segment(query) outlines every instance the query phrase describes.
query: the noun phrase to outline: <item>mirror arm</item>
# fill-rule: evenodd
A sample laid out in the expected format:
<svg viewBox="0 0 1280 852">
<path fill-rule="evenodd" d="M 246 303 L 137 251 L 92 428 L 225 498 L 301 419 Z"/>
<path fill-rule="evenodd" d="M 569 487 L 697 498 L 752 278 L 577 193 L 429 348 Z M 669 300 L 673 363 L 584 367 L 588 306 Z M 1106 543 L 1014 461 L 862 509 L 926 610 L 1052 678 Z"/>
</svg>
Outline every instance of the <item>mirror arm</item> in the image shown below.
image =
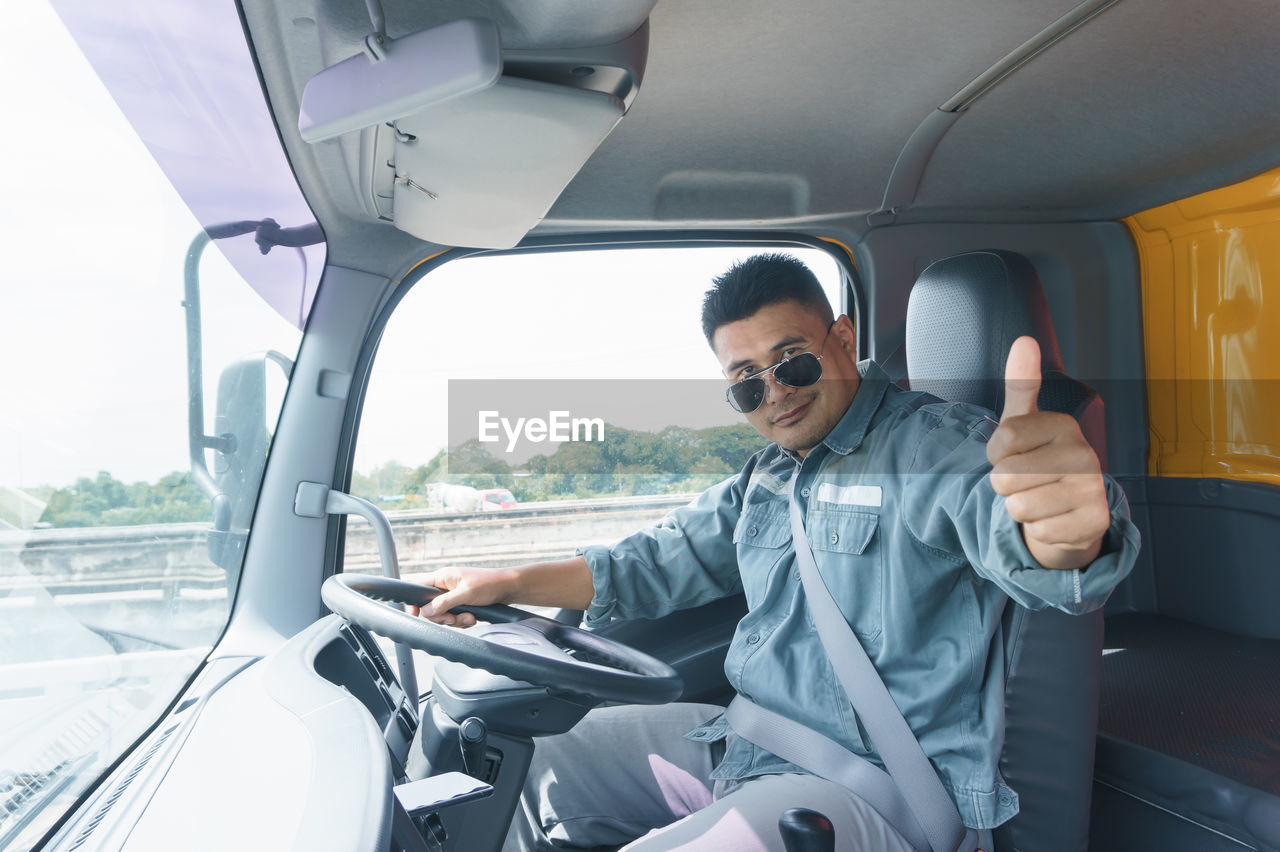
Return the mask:
<svg viewBox="0 0 1280 852">
<path fill-rule="evenodd" d="M 299 248 L 323 242 L 325 236 L 317 223 L 282 229 L 272 218 L 260 220 L 242 220 L 209 226 L 195 235 L 188 248 L 184 266 L 184 296 L 182 304 L 186 314 L 189 460 L 193 477 L 200 490 L 214 503 L 215 517 L 221 514 L 216 502 L 222 494 L 210 472 L 204 456 L 205 448 L 227 454 L 235 450 L 234 438 L 228 435 L 208 436 L 204 431 L 201 303 L 200 299 L 199 268 L 203 253 L 212 240 L 230 238 L 253 233 L 260 252 L 265 255 L 276 245 Z M 269 350 L 265 355 L 283 369 L 287 377 L 291 375 L 293 362 L 281 353 Z M 215 525 L 215 529 L 226 530 L 230 527 Z"/>
<path fill-rule="evenodd" d="M 318 223 L 313 222 L 306 225 L 287 228 L 281 228 L 274 219 L 268 218 L 258 222 L 249 224 L 254 224 L 255 241 L 262 255 L 267 255 L 274 246 L 298 248 L 318 244 L 324 241 L 324 234 Z"/>
<path fill-rule="evenodd" d="M 294 366 L 294 362 L 281 352 L 274 350 L 268 350 L 263 353 L 264 357 L 276 363 L 283 370 L 286 380 L 292 379 L 292 370 Z"/>
<path fill-rule="evenodd" d="M 385 14 L 381 4 L 380 0 L 365 0 L 373 31 L 364 41 L 365 51 L 372 63 L 382 62 L 387 56 L 385 48 L 386 36 Z"/>
<path fill-rule="evenodd" d="M 182 304 L 186 315 L 188 401 L 188 431 L 189 457 L 192 474 L 198 487 L 215 505 L 221 493 L 208 469 L 204 454 L 207 444 L 204 425 L 201 312 L 198 275 L 200 260 L 205 249 L 211 241 L 211 234 L 201 230 L 194 236 L 187 253 L 184 268 L 184 298 Z"/>
<path fill-rule="evenodd" d="M 230 531 L 232 510 L 232 501 L 225 493 L 217 493 L 211 500 L 214 514 L 213 529 L 222 532 Z"/>
</svg>

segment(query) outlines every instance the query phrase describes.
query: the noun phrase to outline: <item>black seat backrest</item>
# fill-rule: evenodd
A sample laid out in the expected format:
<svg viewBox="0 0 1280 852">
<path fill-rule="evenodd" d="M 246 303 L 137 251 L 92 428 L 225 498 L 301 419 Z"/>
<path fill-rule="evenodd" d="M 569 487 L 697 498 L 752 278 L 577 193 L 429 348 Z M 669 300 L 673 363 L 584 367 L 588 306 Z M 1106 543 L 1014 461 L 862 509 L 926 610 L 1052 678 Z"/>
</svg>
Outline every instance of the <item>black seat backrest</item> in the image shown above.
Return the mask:
<svg viewBox="0 0 1280 852">
<path fill-rule="evenodd" d="M 1073 414 L 1105 467 L 1106 453 L 1102 400 L 1092 389 L 1066 375 L 1043 289 L 1034 267 L 1026 257 L 1009 251 L 985 250 L 964 253 L 935 262 L 922 272 L 911 292 L 907 316 L 906 345 L 908 376 L 912 389 L 923 390 L 945 400 L 971 402 L 1000 413 L 1004 400 L 1004 365 L 1013 340 L 1027 334 L 1039 340 L 1044 380 L 1039 398 L 1040 409 Z"/>
<path fill-rule="evenodd" d="M 1010 602 L 1003 618 L 1006 664 L 1006 730 L 1000 770 L 1020 798 L 1020 814 L 996 832 L 996 849 L 1028 852 L 1087 849 L 1102 642 L 1102 612 L 1073 617 L 1055 610 L 1029 611 Z M 1003 407 L 1005 362 L 1013 340 L 1027 333 L 1040 342 L 1044 377 L 1039 408 L 1073 414 L 1104 465 L 1106 456 L 1102 403 L 1096 392 L 1065 374 L 1043 289 L 1032 264 L 1019 253 L 986 249 L 957 255 L 931 264 L 916 281 L 909 300 L 905 348 L 910 387 L 949 401 L 973 402 L 999 413 Z"/>
</svg>

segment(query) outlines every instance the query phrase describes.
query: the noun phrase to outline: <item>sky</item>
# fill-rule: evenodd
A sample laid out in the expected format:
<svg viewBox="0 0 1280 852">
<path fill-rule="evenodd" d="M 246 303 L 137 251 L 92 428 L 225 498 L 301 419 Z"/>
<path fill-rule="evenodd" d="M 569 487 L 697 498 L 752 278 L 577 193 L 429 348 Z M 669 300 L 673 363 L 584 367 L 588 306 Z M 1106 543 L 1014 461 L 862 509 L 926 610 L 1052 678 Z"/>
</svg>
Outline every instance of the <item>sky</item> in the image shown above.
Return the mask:
<svg viewBox="0 0 1280 852">
<path fill-rule="evenodd" d="M 0 134 L 0 331 L 0 487 L 62 486 L 105 469 L 123 481 L 147 480 L 187 468 L 187 401 L 182 272 L 187 246 L 200 227 L 55 15 L 44 3 L 22 0 L 5 17 L 25 37 L 13 40 L 0 55 L 8 127 L 24 130 Z M 379 351 L 362 425 L 357 470 L 392 459 L 415 464 L 429 459 L 447 440 L 448 379 L 716 379 L 720 373 L 696 326 L 697 305 L 707 282 L 736 256 L 732 250 L 702 249 L 626 256 L 590 252 L 567 257 L 478 258 L 447 265 L 421 281 L 394 316 Z M 250 288 L 216 247 L 206 252 L 201 272 L 206 377 L 244 354 L 273 348 L 293 357 L 299 331 Z M 305 276 L 300 258 L 278 248 L 268 259 L 285 283 Z M 823 257 L 819 273 L 833 288 L 838 275 L 833 261 Z M 213 408 L 215 378 L 206 378 L 206 410 Z"/>
<path fill-rule="evenodd" d="M 74 478 L 108 470 L 123 480 L 152 479 L 186 467 L 186 380 L 182 272 L 187 245 L 200 226 L 150 156 L 51 9 L 25 0 L 5 13 L 17 37 L 0 54 L 7 128 L 0 138 L 0 292 L 0 486 L 68 485 Z M 235 334 L 209 334 L 205 342 L 206 358 L 218 364 L 268 344 L 296 348 L 297 332 L 241 282 L 217 251 L 210 251 L 205 262 L 205 326 L 237 329 Z"/>
<path fill-rule="evenodd" d="M 442 402 L 469 398 L 507 418 L 547 415 L 550 410 L 569 410 L 574 417 L 599 417 L 616 426 L 654 431 L 672 423 L 696 428 L 742 422 L 723 400 L 724 384 L 720 369 L 702 334 L 698 321 L 702 296 L 713 277 L 752 251 L 740 247 L 586 252 L 474 258 L 451 263 L 425 277 L 396 308 L 380 343 L 362 420 L 355 467 L 361 471 L 390 460 L 413 465 L 428 461 L 438 449 L 476 435 L 476 424 L 447 418 Z M 839 272 L 831 257 L 813 249 L 798 251 L 832 293 L 838 292 Z M 543 445 L 506 461 L 521 461 L 534 451 L 552 452 L 552 445 Z M 501 312 L 484 309 L 501 304 Z"/>
</svg>

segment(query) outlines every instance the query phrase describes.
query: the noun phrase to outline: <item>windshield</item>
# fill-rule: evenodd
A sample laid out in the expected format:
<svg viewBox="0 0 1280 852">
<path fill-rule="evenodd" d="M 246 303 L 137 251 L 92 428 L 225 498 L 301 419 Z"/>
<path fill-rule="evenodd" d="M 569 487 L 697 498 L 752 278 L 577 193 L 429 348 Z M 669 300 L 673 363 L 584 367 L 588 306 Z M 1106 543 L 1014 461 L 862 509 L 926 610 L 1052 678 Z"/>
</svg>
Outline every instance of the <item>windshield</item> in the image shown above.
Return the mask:
<svg viewBox="0 0 1280 852">
<path fill-rule="evenodd" d="M 123 9 L 112 4 L 24 2 L 7 11 L 12 30 L 25 35 L 0 54 L 9 132 L 0 137 L 0 256 L 5 258 L 0 316 L 0 779 L 0 848 L 28 848 L 163 714 L 221 634 L 228 619 L 267 449 L 323 261 L 323 245 L 278 148 L 233 6 L 175 3 Z M 246 220 L 253 226 L 217 229 L 219 222 Z M 259 226 L 268 216 L 281 227 Z"/>
</svg>

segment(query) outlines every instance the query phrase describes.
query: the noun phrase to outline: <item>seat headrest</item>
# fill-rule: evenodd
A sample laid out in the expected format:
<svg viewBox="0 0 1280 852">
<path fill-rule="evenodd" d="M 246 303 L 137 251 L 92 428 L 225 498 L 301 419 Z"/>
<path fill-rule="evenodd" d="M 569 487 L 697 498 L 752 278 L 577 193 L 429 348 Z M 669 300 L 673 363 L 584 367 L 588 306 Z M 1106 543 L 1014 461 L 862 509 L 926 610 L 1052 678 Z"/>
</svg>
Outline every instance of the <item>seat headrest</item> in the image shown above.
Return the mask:
<svg viewBox="0 0 1280 852">
<path fill-rule="evenodd" d="M 905 348 L 911 389 L 926 391 L 944 400 L 973 402 L 999 413 L 1003 405 L 1003 379 L 1007 355 L 1015 338 L 1030 334 L 1040 343 L 1042 367 L 1047 379 L 1041 398 L 1043 408 L 1071 411 L 1073 400 L 1063 399 L 1046 405 L 1046 395 L 1055 396 L 1059 390 L 1074 396 L 1075 392 L 1053 381 L 1064 372 L 1060 352 L 1040 280 L 1029 259 L 1017 253 L 1000 250 L 981 250 L 960 254 L 935 262 L 923 271 L 912 289 L 908 305 Z"/>
</svg>

